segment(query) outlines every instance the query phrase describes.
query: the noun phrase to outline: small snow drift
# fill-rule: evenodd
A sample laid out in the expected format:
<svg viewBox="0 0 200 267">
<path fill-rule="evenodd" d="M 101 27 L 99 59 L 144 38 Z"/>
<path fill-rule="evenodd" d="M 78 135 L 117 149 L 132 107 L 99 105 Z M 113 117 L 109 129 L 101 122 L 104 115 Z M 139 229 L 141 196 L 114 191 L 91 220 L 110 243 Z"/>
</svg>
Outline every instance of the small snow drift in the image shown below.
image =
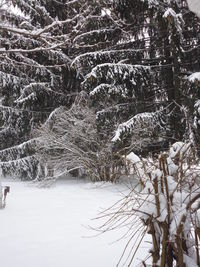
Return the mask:
<svg viewBox="0 0 200 267">
<path fill-rule="evenodd" d="M 194 13 L 200 18 L 200 1 L 198 0 L 187 0 L 188 4 L 190 10 Z"/>
</svg>

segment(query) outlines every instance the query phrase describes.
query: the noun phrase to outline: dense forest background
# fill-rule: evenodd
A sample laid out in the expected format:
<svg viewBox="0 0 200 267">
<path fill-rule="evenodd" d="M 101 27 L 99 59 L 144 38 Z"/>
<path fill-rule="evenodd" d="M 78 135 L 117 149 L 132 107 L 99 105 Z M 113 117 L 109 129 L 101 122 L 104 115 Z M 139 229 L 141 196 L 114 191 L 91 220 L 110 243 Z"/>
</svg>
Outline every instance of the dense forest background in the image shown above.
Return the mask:
<svg viewBox="0 0 200 267">
<path fill-rule="evenodd" d="M 46 177 L 56 177 L 66 172 L 70 171 L 76 175 L 87 175 L 93 180 L 108 180 L 115 181 L 122 171 L 123 158 L 132 151 L 143 156 L 155 154 L 168 149 L 170 144 L 179 141 L 189 141 L 195 149 L 195 154 L 199 155 L 200 105 L 200 84 L 199 80 L 200 58 L 200 38 L 199 34 L 200 26 L 198 18 L 188 10 L 187 2 L 183 0 L 109 0 L 105 1 L 89 0 L 48 0 L 14 0 L 2 2 L 0 12 L 0 59 L 0 93 L 1 97 L 0 114 L 0 158 L 3 175 L 17 177 L 28 180 L 40 180 Z"/>
</svg>

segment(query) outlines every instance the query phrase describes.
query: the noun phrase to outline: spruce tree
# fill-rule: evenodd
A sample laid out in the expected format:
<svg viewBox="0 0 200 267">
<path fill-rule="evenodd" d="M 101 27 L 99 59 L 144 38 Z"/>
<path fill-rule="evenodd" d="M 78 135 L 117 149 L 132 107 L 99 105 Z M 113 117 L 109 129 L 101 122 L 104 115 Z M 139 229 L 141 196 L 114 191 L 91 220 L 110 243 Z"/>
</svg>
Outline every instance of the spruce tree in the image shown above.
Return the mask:
<svg viewBox="0 0 200 267">
<path fill-rule="evenodd" d="M 34 141 L 30 141 L 30 133 L 35 126 L 46 121 L 51 112 L 60 106 L 70 107 L 80 90 L 84 90 L 90 98 L 89 105 L 95 109 L 99 134 L 103 138 L 109 137 L 114 150 L 135 150 L 141 153 L 159 149 L 165 149 L 169 142 L 176 140 L 189 139 L 196 145 L 198 138 L 198 93 L 194 93 L 194 84 L 188 77 L 199 70 L 199 23 L 195 15 L 189 12 L 185 1 L 129 0 L 100 1 L 95 0 L 79 1 L 61 1 L 24 0 L 11 2 L 21 10 L 21 16 L 1 9 L 1 46 L 0 55 L 2 59 L 0 80 L 2 84 L 1 89 L 2 100 L 1 113 L 2 122 L 1 135 L 1 152 L 2 164 L 8 170 L 11 163 L 20 165 L 27 157 L 26 165 L 35 160 L 35 175 L 30 163 L 31 171 L 29 177 L 36 177 L 38 163 L 34 155 Z M 16 152 L 23 147 L 25 152 Z"/>
<path fill-rule="evenodd" d="M 74 96 L 79 91 L 79 87 L 76 82 L 76 74 L 74 70 L 70 68 L 70 59 L 66 53 L 64 53 L 60 45 L 64 45 L 67 32 L 64 27 L 72 22 L 70 19 L 59 24 L 59 20 L 67 19 L 68 15 L 62 7 L 58 7 L 55 2 L 43 1 L 12 1 L 21 10 L 21 15 L 15 14 L 11 11 L 1 9 L 1 22 L 0 29 L 1 49 L 0 53 L 1 59 L 0 71 L 1 89 L 1 105 L 0 109 L 1 117 L 1 130 L 0 134 L 1 138 L 0 150 L 1 165 L 3 169 L 4 175 L 12 175 L 26 179 L 33 179 L 37 176 L 38 168 L 38 161 L 34 155 L 36 147 L 36 140 L 31 138 L 30 134 L 33 129 L 45 121 L 53 110 L 61 105 L 70 106 L 73 101 Z"/>
<path fill-rule="evenodd" d="M 138 42 L 144 43 L 145 56 L 144 61 L 150 67 L 157 85 L 153 88 L 157 92 L 156 97 L 151 99 L 154 107 L 163 107 L 165 111 L 166 130 L 165 139 L 172 142 L 176 140 L 180 140 L 191 137 L 191 131 L 186 131 L 192 128 L 191 124 L 193 115 L 194 105 L 191 107 L 191 101 L 187 101 L 188 97 L 195 99 L 195 93 L 188 95 L 190 90 L 186 89 L 187 77 L 195 71 L 199 71 L 199 46 L 198 48 L 199 40 L 198 32 L 199 26 L 199 21 L 188 9 L 186 1 L 143 1 L 139 0 L 135 1 L 123 0 L 125 1 L 114 1 L 115 7 L 119 12 L 123 20 L 132 25 L 132 29 L 133 35 Z M 145 105 L 145 109 L 147 106 L 147 101 Z M 190 119 L 186 119 L 189 115 Z M 186 124 L 190 121 L 190 125 Z"/>
</svg>

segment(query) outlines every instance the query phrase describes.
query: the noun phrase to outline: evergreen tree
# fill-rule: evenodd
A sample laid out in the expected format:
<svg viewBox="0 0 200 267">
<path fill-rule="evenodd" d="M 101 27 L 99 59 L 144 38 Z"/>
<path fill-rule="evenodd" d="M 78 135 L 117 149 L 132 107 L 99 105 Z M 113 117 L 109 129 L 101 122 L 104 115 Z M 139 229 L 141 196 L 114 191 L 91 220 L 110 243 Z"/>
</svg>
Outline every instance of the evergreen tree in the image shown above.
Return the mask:
<svg viewBox="0 0 200 267">
<path fill-rule="evenodd" d="M 154 89 L 157 92 L 156 97 L 151 99 L 154 108 L 161 106 L 166 109 L 166 133 L 166 140 L 180 140 L 184 138 L 189 138 L 190 132 L 185 133 L 185 129 L 191 129 L 191 125 L 186 125 L 186 118 L 184 110 L 187 109 L 187 116 L 193 116 L 194 105 L 192 109 L 187 101 L 189 90 L 186 89 L 186 77 L 194 71 L 199 70 L 199 46 L 199 37 L 197 34 L 199 26 L 199 22 L 195 16 L 189 12 L 185 1 L 146 1 L 133 1 L 125 0 L 123 1 L 114 1 L 115 7 L 119 12 L 124 20 L 131 25 L 134 38 L 139 42 L 144 43 L 145 55 L 144 62 L 148 63 L 152 72 L 157 85 Z M 195 98 L 194 91 L 190 97 Z M 148 106 L 146 101 L 144 109 Z M 171 130 L 167 132 L 167 126 Z M 187 122 L 192 121 L 190 118 Z"/>
<path fill-rule="evenodd" d="M 40 123 L 44 123 L 50 114 L 55 108 L 63 105 L 69 108 L 80 90 L 86 91 L 90 99 L 89 105 L 95 109 L 99 134 L 102 138 L 112 137 L 112 144 L 115 151 L 122 148 L 133 149 L 141 152 L 165 148 L 170 141 L 190 138 L 195 143 L 198 139 L 198 93 L 194 93 L 194 84 L 186 78 L 199 70 L 199 23 L 196 17 L 188 11 L 186 1 L 129 0 L 99 1 L 95 0 L 79 1 L 69 1 L 21 0 L 12 2 L 22 11 L 21 16 L 1 9 L 1 46 L 0 55 L 2 59 L 0 80 L 2 84 L 1 89 L 2 100 L 1 113 L 2 123 L 1 133 L 1 152 L 2 164 L 8 170 L 11 162 L 19 165 L 27 158 L 26 164 L 31 166 L 24 168 L 31 171 L 29 177 L 35 177 L 37 172 L 37 166 L 34 175 L 32 165 L 34 154 L 30 139 L 30 134 L 33 128 Z M 24 146 L 24 153 L 16 152 Z M 34 165 L 38 166 L 37 158 Z M 26 150 L 30 145 L 31 149 Z"/>
<path fill-rule="evenodd" d="M 95 18 L 100 21 L 105 20 L 110 21 L 110 25 L 106 24 L 111 29 L 116 29 L 117 35 L 115 39 L 110 32 L 106 30 L 106 37 L 109 42 L 105 42 L 102 35 L 105 31 L 105 25 L 98 23 L 98 28 L 90 30 L 89 26 L 85 27 L 88 32 L 83 36 L 90 36 L 98 30 L 100 39 L 98 42 L 95 38 L 82 39 L 82 47 L 88 46 L 89 42 L 91 47 L 94 39 L 97 47 L 99 43 L 104 43 L 104 47 L 99 47 L 97 51 L 92 51 L 80 54 L 73 60 L 72 65 L 83 75 L 82 89 L 88 93 L 91 101 L 91 105 L 95 107 L 97 115 L 97 123 L 99 127 L 99 132 L 104 136 L 113 135 L 114 131 L 118 125 L 130 119 L 139 113 L 148 112 L 158 112 L 157 106 L 153 107 L 152 103 L 157 97 L 156 91 L 157 87 L 155 78 L 147 60 L 146 55 L 145 38 L 139 39 L 140 31 L 136 33 L 133 30 L 133 25 L 128 21 L 123 21 L 118 15 L 118 8 L 111 2 L 106 8 L 101 5 L 101 9 L 97 11 Z M 121 146 L 126 146 L 127 139 Z M 93 28 L 97 26 L 93 23 Z M 104 12 L 102 17 L 102 9 Z M 158 124 L 162 123 L 159 120 Z"/>
<path fill-rule="evenodd" d="M 70 24 L 74 19 L 69 19 L 65 21 L 68 15 L 62 7 L 58 7 L 55 2 L 43 1 L 13 1 L 21 11 L 21 15 L 15 14 L 11 11 L 1 10 L 1 30 L 0 34 L 1 44 L 1 49 L 0 53 L 1 59 L 0 71 L 1 89 L 1 104 L 0 108 L 1 120 L 1 129 L 0 133 L 1 139 L 0 150 L 0 155 L 2 168 L 5 175 L 13 175 L 27 179 L 35 179 L 37 172 L 38 160 L 34 157 L 35 143 L 35 139 L 30 140 L 30 133 L 37 125 L 45 122 L 51 112 L 57 107 L 61 105 L 70 106 L 79 89 L 75 71 L 70 68 L 70 58 L 63 51 L 60 46 L 65 44 L 65 39 L 68 31 L 64 29 L 66 24 Z M 61 23 L 59 19 L 63 19 Z"/>
</svg>

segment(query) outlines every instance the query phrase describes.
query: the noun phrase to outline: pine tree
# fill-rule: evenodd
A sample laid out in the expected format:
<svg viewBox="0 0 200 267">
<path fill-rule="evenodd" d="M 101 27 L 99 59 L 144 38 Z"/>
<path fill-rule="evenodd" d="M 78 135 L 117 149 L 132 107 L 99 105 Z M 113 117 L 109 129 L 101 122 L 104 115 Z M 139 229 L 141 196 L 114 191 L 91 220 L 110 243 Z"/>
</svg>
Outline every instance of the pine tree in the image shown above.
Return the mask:
<svg viewBox="0 0 200 267">
<path fill-rule="evenodd" d="M 55 108 L 63 105 L 69 108 L 79 90 L 84 90 L 90 98 L 90 105 L 96 110 L 97 125 L 102 138 L 110 136 L 114 151 L 125 148 L 137 150 L 141 152 L 166 148 L 169 142 L 188 138 L 197 143 L 199 133 L 197 124 L 198 110 L 198 93 L 194 94 L 193 85 L 186 77 L 199 70 L 199 24 L 197 18 L 187 10 L 186 1 L 175 1 L 139 0 L 133 1 L 129 0 L 99 1 L 95 0 L 79 1 L 61 1 L 24 0 L 12 2 L 21 10 L 22 16 L 1 10 L 1 46 L 0 55 L 2 59 L 0 79 L 2 83 L 1 91 L 2 99 L 1 115 L 2 119 L 1 144 L 2 153 L 7 153 L 5 149 L 17 148 L 19 144 L 29 142 L 31 130 L 40 123 L 44 123 L 50 114 Z M 9 161 L 4 157 L 5 163 Z"/>
<path fill-rule="evenodd" d="M 120 29 L 115 21 L 106 14 L 110 3 L 94 1 L 51 1 L 36 1 L 26 0 L 22 1 L 11 1 L 22 11 L 21 15 L 16 15 L 8 11 L 2 10 L 1 27 L 1 54 L 3 59 L 1 80 L 3 85 L 1 90 L 2 98 L 2 129 L 1 133 L 2 137 L 1 150 L 3 160 L 1 164 L 3 167 L 4 173 L 10 175 L 15 172 L 19 176 L 27 176 L 33 179 L 37 172 L 38 161 L 33 157 L 34 153 L 29 154 L 27 147 L 26 142 L 30 143 L 30 134 L 35 127 L 40 123 L 44 123 L 52 111 L 57 107 L 63 105 L 69 107 L 80 89 L 80 82 L 82 78 L 82 73 L 77 72 L 71 62 L 74 57 L 86 52 L 101 49 L 118 41 Z M 22 157 L 18 158 L 18 155 L 22 155 L 19 146 L 20 143 L 25 150 Z M 20 174 L 20 170 L 26 169 L 26 174 Z M 35 160 L 36 169 L 31 166 Z M 6 153 L 8 148 L 10 153 Z M 24 158 L 26 165 L 28 166 L 24 166 Z M 6 159 L 5 155 L 9 155 Z"/>
<path fill-rule="evenodd" d="M 186 1 L 143 1 L 139 0 L 134 2 L 127 0 L 123 1 L 114 1 L 116 9 L 118 10 L 124 20 L 131 25 L 136 41 L 144 43 L 145 55 L 144 61 L 149 65 L 158 86 L 153 89 L 157 91 L 156 98 L 152 99 L 152 104 L 158 103 L 157 107 L 162 107 L 166 109 L 168 116 L 166 116 L 167 126 L 171 131 L 166 131 L 166 140 L 180 140 L 184 138 L 189 138 L 191 130 L 185 133 L 185 130 L 191 129 L 191 124 L 186 126 L 186 117 L 191 116 L 187 122 L 191 121 L 192 112 L 195 108 L 190 106 L 187 100 L 189 91 L 185 89 L 186 77 L 199 69 L 199 59 L 198 55 L 199 51 L 199 38 L 197 34 L 199 26 L 199 23 L 196 17 L 188 11 Z M 194 92 L 189 96 L 194 98 Z M 144 107 L 147 108 L 147 101 Z M 187 110 L 186 115 L 184 110 Z"/>
<path fill-rule="evenodd" d="M 96 28 L 96 23 L 93 23 L 93 28 L 91 31 L 88 25 L 86 28 L 87 32 L 81 35 L 87 37 L 87 39 L 82 39 L 82 47 L 88 47 L 88 43 L 91 43 L 92 51 L 79 54 L 73 61 L 72 64 L 83 76 L 82 89 L 86 91 L 90 96 L 91 104 L 96 109 L 97 117 L 97 123 L 99 127 L 99 132 L 104 136 L 113 135 L 115 128 L 121 123 L 140 113 L 147 112 L 156 112 L 158 107 L 153 108 L 152 103 L 156 96 L 156 87 L 154 75 L 149 67 L 148 61 L 146 57 L 145 41 L 139 39 L 140 31 L 135 35 L 131 23 L 122 20 L 118 15 L 118 8 L 111 2 L 106 8 L 101 5 L 101 9 L 95 14 L 95 19 L 100 21 L 105 20 L 107 24 L 98 23 L 98 28 Z M 94 32 L 99 34 L 100 39 L 98 40 L 93 37 Z M 108 41 L 106 43 L 103 37 L 105 29 L 106 24 L 106 37 Z M 96 42 L 95 46 L 98 51 L 93 51 L 92 41 Z M 110 32 L 118 32 L 115 39 Z M 105 10 L 103 16 L 102 15 L 102 10 Z M 81 37 L 76 37 L 75 40 L 79 39 Z M 107 30 L 108 25 L 111 30 Z M 100 46 L 103 42 L 104 46 Z M 110 21 L 109 26 L 107 21 Z"/>
<path fill-rule="evenodd" d="M 44 122 L 55 108 L 61 105 L 70 106 L 79 89 L 75 71 L 70 68 L 70 58 L 62 50 L 60 46 L 65 44 L 64 40 L 68 32 L 64 28 L 65 24 L 71 24 L 70 19 L 61 23 L 59 21 L 67 18 L 68 14 L 64 12 L 62 7 L 58 8 L 57 4 L 50 3 L 49 1 L 13 1 L 21 11 L 21 15 L 15 14 L 11 11 L 1 10 L 1 22 L 0 29 L 1 49 L 0 53 L 1 59 L 0 71 L 1 89 L 1 104 L 0 108 L 1 120 L 1 129 L 0 133 L 1 139 L 0 150 L 1 165 L 5 175 L 12 175 L 26 179 L 34 179 L 37 174 L 38 161 L 34 156 L 34 151 L 36 148 L 35 139 L 31 139 L 30 133 L 38 125 Z"/>
</svg>

